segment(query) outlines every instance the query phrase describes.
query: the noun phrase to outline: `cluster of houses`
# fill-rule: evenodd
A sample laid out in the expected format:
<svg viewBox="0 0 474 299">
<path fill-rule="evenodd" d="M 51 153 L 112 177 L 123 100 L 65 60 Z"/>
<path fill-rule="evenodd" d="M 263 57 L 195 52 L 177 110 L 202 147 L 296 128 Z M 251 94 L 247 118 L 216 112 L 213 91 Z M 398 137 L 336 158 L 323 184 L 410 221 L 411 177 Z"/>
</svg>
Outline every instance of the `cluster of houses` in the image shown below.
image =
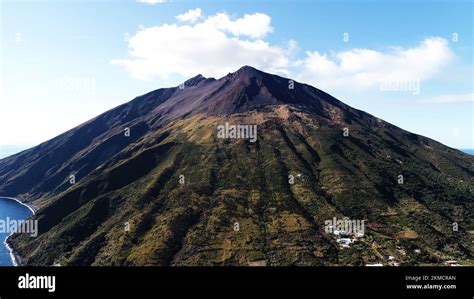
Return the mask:
<svg viewBox="0 0 474 299">
<path fill-rule="evenodd" d="M 352 235 L 345 231 L 343 230 L 334 230 L 333 233 L 336 237 L 336 240 L 339 244 L 341 248 L 349 248 L 351 244 L 355 243 L 357 240 L 357 238 L 360 238 L 364 236 L 364 234 L 360 232 L 357 232 L 353 234 L 354 237 L 352 239 Z"/>
<path fill-rule="evenodd" d="M 400 266 L 400 262 L 393 256 L 389 255 L 385 257 L 386 264 L 397 267 Z M 453 267 L 457 267 L 462 266 L 458 261 L 454 260 L 447 260 L 443 262 L 445 266 Z M 397 246 L 397 251 L 401 254 L 399 255 L 405 256 L 406 254 L 405 250 L 399 246 Z M 365 265 L 367 266 L 384 266 L 384 264 L 380 262 L 376 262 L 374 263 L 369 263 Z M 416 249 L 415 248 L 414 253 L 418 254 L 422 254 L 420 249 Z"/>
</svg>

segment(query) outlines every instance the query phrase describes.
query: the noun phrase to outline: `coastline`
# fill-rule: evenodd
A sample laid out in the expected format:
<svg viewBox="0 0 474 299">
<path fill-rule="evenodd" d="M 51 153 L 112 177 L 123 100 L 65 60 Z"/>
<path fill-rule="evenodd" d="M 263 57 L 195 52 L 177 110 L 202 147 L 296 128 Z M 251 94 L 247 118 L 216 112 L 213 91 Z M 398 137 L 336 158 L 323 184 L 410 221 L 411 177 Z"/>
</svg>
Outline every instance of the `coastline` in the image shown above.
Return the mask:
<svg viewBox="0 0 474 299">
<path fill-rule="evenodd" d="M 3 242 L 5 246 L 9 252 L 10 258 L 14 267 L 19 265 L 20 258 L 19 257 L 17 254 L 15 254 L 12 248 L 8 243 L 8 239 L 13 233 L 11 234 L 5 238 Z"/>
<path fill-rule="evenodd" d="M 21 265 L 21 258 L 15 253 L 13 249 L 8 243 L 8 239 L 12 234 L 13 236 L 13 232 L 3 240 L 3 242 L 8 251 L 14 267 L 20 265 Z M 22 205 L 26 207 L 32 212 L 32 216 L 35 215 L 36 211 L 37 211 L 37 207 L 33 205 L 22 202 L 16 198 L 0 196 L 0 198 L 3 198 L 13 200 Z"/>
<path fill-rule="evenodd" d="M 35 215 L 35 214 L 38 209 L 37 207 L 31 204 L 25 203 L 15 198 L 10 197 L 0 196 L 0 198 L 3 198 L 13 200 L 22 205 L 26 207 Z"/>
</svg>

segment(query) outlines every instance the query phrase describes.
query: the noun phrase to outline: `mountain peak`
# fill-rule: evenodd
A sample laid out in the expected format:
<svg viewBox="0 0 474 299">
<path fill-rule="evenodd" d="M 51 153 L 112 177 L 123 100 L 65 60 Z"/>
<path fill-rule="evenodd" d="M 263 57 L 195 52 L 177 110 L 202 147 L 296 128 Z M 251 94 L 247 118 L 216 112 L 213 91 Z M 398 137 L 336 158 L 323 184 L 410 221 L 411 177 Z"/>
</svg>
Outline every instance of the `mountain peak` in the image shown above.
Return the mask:
<svg viewBox="0 0 474 299">
<path fill-rule="evenodd" d="M 205 77 L 200 74 L 197 75 L 185 81 L 184 84 L 186 87 L 190 87 L 199 85 L 204 82 L 214 81 L 216 79 L 212 78 L 207 78 Z"/>
<path fill-rule="evenodd" d="M 264 74 L 266 74 L 265 73 L 253 67 L 246 65 L 240 68 L 236 71 L 232 73 L 230 73 L 226 76 L 224 77 L 226 80 L 231 79 L 235 80 L 236 79 L 242 79 L 247 78 L 258 77 Z"/>
<path fill-rule="evenodd" d="M 253 74 L 262 73 L 261 71 L 251 66 L 245 65 L 244 65 L 235 72 L 235 73 L 244 74 Z"/>
<path fill-rule="evenodd" d="M 161 114 L 162 119 L 171 119 L 203 113 L 218 115 L 224 115 L 248 112 L 254 110 L 266 109 L 278 105 L 288 105 L 297 106 L 316 115 L 329 116 L 323 103 L 339 106 L 340 102 L 314 88 L 307 88 L 298 83 L 294 83 L 290 89 L 288 79 L 261 71 L 253 67 L 246 65 L 218 80 L 205 78 L 200 74 L 184 82 L 185 87 L 194 87 L 188 90 L 185 88 L 157 107 L 155 113 Z"/>
</svg>

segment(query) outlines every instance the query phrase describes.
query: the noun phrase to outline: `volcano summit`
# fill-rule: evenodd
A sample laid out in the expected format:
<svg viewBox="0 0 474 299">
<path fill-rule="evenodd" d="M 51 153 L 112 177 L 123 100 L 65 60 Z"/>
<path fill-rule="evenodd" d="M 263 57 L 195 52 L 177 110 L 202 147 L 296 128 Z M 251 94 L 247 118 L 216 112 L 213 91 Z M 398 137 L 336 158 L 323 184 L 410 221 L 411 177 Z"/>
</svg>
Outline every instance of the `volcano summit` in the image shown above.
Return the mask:
<svg viewBox="0 0 474 299">
<path fill-rule="evenodd" d="M 16 233 L 8 241 L 25 264 L 34 265 L 225 265 L 362 265 L 374 263 L 389 265 L 441 264 L 448 259 L 472 265 L 474 250 L 471 239 L 474 226 L 474 157 L 422 136 L 412 134 L 369 114 L 351 107 L 316 88 L 246 66 L 218 80 L 199 75 L 188 80 L 180 87 L 158 89 L 108 111 L 81 125 L 33 148 L 0 160 L 0 196 L 16 197 L 40 207 L 33 219 L 38 220 L 38 238 Z M 218 138 L 218 126 L 255 126 L 255 143 L 247 138 Z M 363 233 L 354 237 L 336 229 L 328 230 L 325 223 L 334 219 L 345 219 L 364 224 Z"/>
</svg>

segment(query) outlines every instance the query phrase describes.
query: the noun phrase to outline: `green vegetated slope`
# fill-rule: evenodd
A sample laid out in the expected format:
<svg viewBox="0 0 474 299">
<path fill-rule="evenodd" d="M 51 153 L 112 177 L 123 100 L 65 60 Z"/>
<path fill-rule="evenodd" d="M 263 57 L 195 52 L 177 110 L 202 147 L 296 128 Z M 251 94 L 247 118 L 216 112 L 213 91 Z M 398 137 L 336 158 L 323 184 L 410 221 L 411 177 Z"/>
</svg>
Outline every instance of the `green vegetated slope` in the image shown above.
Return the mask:
<svg viewBox="0 0 474 299">
<path fill-rule="evenodd" d="M 427 139 L 378 122 L 368 129 L 364 122 L 348 124 L 350 135 L 343 137 L 341 124 L 332 120 L 322 121 L 305 113 L 283 105 L 268 112 L 254 112 L 225 117 L 198 115 L 187 119 L 175 121 L 122 151 L 109 165 L 60 194 L 36 215 L 42 234 L 36 239 L 21 235 L 14 239 L 14 245 L 29 264 L 51 265 L 56 262 L 65 265 L 248 265 L 253 263 L 271 265 L 359 265 L 380 260 L 380 256 L 391 255 L 408 264 L 427 262 L 434 263 L 447 259 L 471 260 L 473 251 L 467 232 L 472 225 L 473 164 L 463 164 L 464 160 L 472 162 L 472 158 Z M 340 249 L 333 236 L 324 233 L 324 220 L 339 218 L 366 219 L 366 236 L 350 248 Z M 259 140 L 255 143 L 236 139 L 217 139 L 216 126 L 225 123 L 257 123 Z M 295 184 L 289 184 L 288 175 L 295 175 Z M 404 184 L 398 184 L 397 178 L 401 173 L 404 177 Z M 452 222 L 459 223 L 459 231 L 453 231 Z M 405 249 L 406 255 L 400 255 L 396 247 Z M 184 175 L 184 184 L 180 184 L 180 175 Z M 413 249 L 420 249 L 421 253 L 415 254 Z M 130 231 L 124 229 L 127 221 Z M 239 230 L 233 228 L 237 221 Z"/>
</svg>

